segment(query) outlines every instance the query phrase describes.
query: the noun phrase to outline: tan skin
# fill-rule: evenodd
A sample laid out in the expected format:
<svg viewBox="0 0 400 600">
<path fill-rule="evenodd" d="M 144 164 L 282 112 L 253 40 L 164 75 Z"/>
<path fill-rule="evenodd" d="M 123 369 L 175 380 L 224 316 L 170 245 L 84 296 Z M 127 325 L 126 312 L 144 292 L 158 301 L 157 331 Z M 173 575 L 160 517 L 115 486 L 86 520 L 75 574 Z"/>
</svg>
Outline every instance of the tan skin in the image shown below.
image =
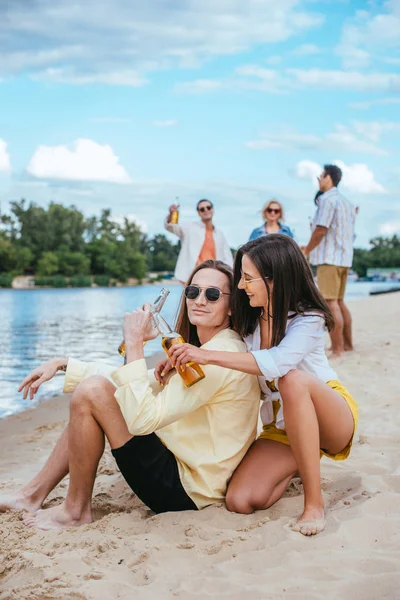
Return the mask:
<svg viewBox="0 0 400 600">
<path fill-rule="evenodd" d="M 320 483 L 320 448 L 324 448 L 330 454 L 340 453 L 347 446 L 353 436 L 354 424 L 350 409 L 343 398 L 322 381 L 299 370 L 292 370 L 279 379 L 279 388 L 282 399 L 287 434 L 290 441 L 290 446 L 274 441 L 259 439 L 252 446 L 234 474 L 229 485 L 226 500 L 227 508 L 232 511 L 246 514 L 269 507 L 281 497 L 295 473 L 299 471 L 304 487 L 304 510 L 292 528 L 304 535 L 314 535 L 325 528 L 324 505 Z M 251 353 L 229 353 L 204 350 L 186 344 L 180 348 L 174 348 L 169 352 L 172 366 L 178 366 L 192 360 L 200 364 L 213 364 L 256 374 L 261 374 Z M 266 286 L 269 285 L 272 301 L 274 297 L 273 281 L 263 280 L 251 259 L 244 254 L 242 264 L 243 276 L 238 287 L 246 291 L 251 307 L 263 307 L 264 314 L 271 313 Z M 271 348 L 271 329 L 268 321 L 261 319 L 261 349 Z M 163 371 L 167 370 L 169 365 L 163 364 Z"/>
</svg>

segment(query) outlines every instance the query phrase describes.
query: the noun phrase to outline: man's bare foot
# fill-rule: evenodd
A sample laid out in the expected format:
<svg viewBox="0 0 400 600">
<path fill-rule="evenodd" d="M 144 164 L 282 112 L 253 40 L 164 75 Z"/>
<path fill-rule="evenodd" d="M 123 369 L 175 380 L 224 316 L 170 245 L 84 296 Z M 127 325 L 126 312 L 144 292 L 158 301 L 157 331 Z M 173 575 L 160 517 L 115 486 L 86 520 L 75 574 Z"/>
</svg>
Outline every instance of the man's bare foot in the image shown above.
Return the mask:
<svg viewBox="0 0 400 600">
<path fill-rule="evenodd" d="M 351 345 L 345 344 L 344 346 L 344 350 L 345 352 L 349 352 L 354 351 L 354 349 L 353 345 Z"/>
<path fill-rule="evenodd" d="M 32 495 L 28 495 L 21 491 L 18 491 L 11 494 L 4 495 L 0 495 L 0 512 L 4 512 L 12 510 L 25 510 L 29 512 L 35 512 L 40 509 L 42 504 L 42 500 L 34 498 Z"/>
<path fill-rule="evenodd" d="M 39 510 L 34 514 L 28 514 L 22 518 L 25 524 L 25 525 L 44 530 L 62 529 L 70 527 L 77 527 L 85 524 L 89 524 L 93 522 L 90 509 L 78 517 L 77 515 L 73 516 L 70 511 L 66 508 L 65 503 L 62 504 L 55 507 Z"/>
<path fill-rule="evenodd" d="M 324 512 L 324 508 L 312 508 L 308 509 L 305 509 L 302 515 L 295 521 L 291 523 L 291 527 L 294 532 L 299 532 L 303 535 L 308 536 L 315 535 L 321 532 L 325 529 L 326 523 Z"/>
<path fill-rule="evenodd" d="M 342 352 L 334 352 L 332 351 L 331 353 L 327 355 L 328 360 L 336 360 L 343 357 L 344 355 L 344 353 Z"/>
</svg>

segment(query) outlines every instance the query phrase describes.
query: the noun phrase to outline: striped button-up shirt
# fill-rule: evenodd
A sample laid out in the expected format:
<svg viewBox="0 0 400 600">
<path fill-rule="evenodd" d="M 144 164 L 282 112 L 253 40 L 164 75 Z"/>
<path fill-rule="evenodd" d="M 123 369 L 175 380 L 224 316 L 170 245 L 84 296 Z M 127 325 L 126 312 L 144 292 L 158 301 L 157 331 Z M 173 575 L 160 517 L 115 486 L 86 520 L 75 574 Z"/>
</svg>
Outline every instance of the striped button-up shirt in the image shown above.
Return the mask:
<svg viewBox="0 0 400 600">
<path fill-rule="evenodd" d="M 316 265 L 326 264 L 347 267 L 351 267 L 353 258 L 353 247 L 356 209 L 349 200 L 339 193 L 338 188 L 334 187 L 320 196 L 317 210 L 313 222 L 312 227 L 313 231 L 318 226 L 324 226 L 328 231 L 320 243 L 310 254 L 310 260 L 311 264 Z"/>
</svg>

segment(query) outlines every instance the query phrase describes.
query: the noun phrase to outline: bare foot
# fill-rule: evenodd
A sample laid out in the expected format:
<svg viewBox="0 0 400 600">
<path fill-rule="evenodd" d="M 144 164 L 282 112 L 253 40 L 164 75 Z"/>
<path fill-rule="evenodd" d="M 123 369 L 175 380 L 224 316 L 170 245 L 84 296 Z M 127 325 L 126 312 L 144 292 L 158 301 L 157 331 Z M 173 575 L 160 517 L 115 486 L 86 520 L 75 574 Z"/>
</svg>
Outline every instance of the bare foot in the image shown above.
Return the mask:
<svg viewBox="0 0 400 600">
<path fill-rule="evenodd" d="M 354 347 L 351 345 L 349 345 L 345 344 L 344 348 L 345 352 L 349 352 L 354 351 Z"/>
<path fill-rule="evenodd" d="M 65 503 L 62 504 L 51 508 L 39 510 L 34 514 L 28 514 L 22 518 L 25 524 L 25 525 L 44 530 L 62 529 L 70 527 L 77 527 L 81 525 L 93 523 L 93 521 L 90 510 L 81 515 L 79 518 L 74 518 L 70 512 L 66 508 Z"/>
<path fill-rule="evenodd" d="M 295 521 L 291 525 L 292 530 L 295 532 L 299 532 L 303 535 L 308 536 L 315 535 L 321 532 L 325 529 L 326 523 L 324 512 L 323 508 L 312 508 L 308 509 L 305 509 L 302 515 Z"/>
<path fill-rule="evenodd" d="M 11 494 L 4 495 L 0 495 L 0 512 L 4 512 L 12 510 L 25 510 L 29 512 L 34 512 L 41 508 L 42 502 L 41 500 L 36 500 L 30 495 L 25 495 L 22 491 L 18 491 Z"/>
<path fill-rule="evenodd" d="M 328 360 L 336 360 L 343 357 L 344 355 L 344 353 L 342 352 L 331 352 L 331 353 L 327 355 Z"/>
</svg>

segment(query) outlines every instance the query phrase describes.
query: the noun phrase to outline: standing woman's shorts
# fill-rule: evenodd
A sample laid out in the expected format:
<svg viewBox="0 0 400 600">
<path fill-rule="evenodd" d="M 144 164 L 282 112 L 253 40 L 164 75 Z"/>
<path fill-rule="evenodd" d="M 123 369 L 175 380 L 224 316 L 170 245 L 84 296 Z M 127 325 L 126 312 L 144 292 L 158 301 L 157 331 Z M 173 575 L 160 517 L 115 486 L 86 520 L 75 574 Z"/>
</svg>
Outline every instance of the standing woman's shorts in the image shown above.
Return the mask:
<svg viewBox="0 0 400 600">
<path fill-rule="evenodd" d="M 344 399 L 348 405 L 352 414 L 354 422 L 354 426 L 353 435 L 347 446 L 340 452 L 334 455 L 328 453 L 321 448 L 321 457 L 324 455 L 334 460 L 344 460 L 349 456 L 354 436 L 358 423 L 358 406 L 354 399 L 347 389 L 337 380 L 332 380 L 327 382 L 327 385 L 332 389 L 338 392 Z M 279 429 L 276 426 L 276 417 L 280 407 L 280 401 L 278 400 L 273 402 L 274 420 L 272 423 L 263 426 L 263 430 L 258 439 L 265 439 L 279 442 L 291 446 L 285 430 Z"/>
</svg>

